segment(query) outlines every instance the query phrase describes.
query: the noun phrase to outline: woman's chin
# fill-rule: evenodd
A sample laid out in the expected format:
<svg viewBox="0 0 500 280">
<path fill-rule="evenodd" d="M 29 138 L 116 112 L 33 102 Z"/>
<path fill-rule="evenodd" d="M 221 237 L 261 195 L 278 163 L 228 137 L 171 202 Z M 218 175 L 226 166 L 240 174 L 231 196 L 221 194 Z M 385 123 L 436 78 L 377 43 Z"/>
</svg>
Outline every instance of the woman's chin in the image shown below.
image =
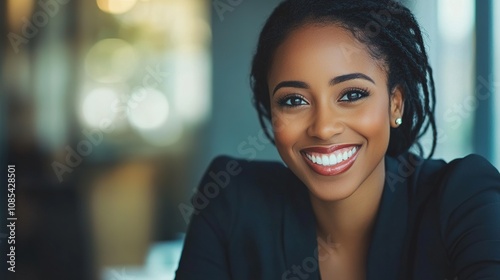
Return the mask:
<svg viewBox="0 0 500 280">
<path fill-rule="evenodd" d="M 357 189 L 352 185 L 344 185 L 336 184 L 334 185 L 330 184 L 310 183 L 306 185 L 310 194 L 314 199 L 325 202 L 334 202 L 341 201 L 351 196 Z"/>
</svg>

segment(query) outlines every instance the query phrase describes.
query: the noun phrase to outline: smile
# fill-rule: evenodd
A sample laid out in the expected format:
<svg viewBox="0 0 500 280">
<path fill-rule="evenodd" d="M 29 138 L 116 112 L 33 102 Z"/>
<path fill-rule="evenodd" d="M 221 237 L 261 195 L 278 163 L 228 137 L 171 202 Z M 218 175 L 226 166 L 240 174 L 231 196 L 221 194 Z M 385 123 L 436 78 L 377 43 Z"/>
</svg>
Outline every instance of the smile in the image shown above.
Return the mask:
<svg viewBox="0 0 500 280">
<path fill-rule="evenodd" d="M 345 149 L 339 150 L 341 151 L 336 151 L 330 154 L 308 153 L 306 153 L 306 155 L 313 163 L 325 166 L 332 166 L 342 162 L 350 158 L 356 153 L 357 149 L 357 147 L 352 147 L 354 148 Z"/>
<path fill-rule="evenodd" d="M 321 175 L 328 176 L 338 175 L 348 170 L 354 163 L 357 157 L 360 146 L 358 145 L 342 145 L 340 146 L 333 146 L 328 148 L 324 147 L 316 147 L 304 149 L 302 153 L 307 163 L 312 170 Z"/>
</svg>

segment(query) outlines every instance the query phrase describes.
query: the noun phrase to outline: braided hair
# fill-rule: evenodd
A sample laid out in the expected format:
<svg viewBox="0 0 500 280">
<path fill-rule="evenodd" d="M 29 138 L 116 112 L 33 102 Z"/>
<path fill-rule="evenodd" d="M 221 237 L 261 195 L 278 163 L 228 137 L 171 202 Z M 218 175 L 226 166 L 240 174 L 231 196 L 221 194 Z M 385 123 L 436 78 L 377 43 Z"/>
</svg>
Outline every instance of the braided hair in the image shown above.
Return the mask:
<svg viewBox="0 0 500 280">
<path fill-rule="evenodd" d="M 306 24 L 335 24 L 351 32 L 356 39 L 366 45 L 371 56 L 375 59 L 382 62 L 387 71 L 389 94 L 398 86 L 403 90 L 405 108 L 402 118 L 404 125 L 397 128 L 391 128 L 389 144 L 387 154 L 395 157 L 415 146 L 422 156 L 423 150 L 418 141 L 431 127 L 432 133 L 432 143 L 429 158 L 433 155 L 436 145 L 437 131 L 434 117 L 435 103 L 435 86 L 420 28 L 413 14 L 404 6 L 394 0 L 285 0 L 273 12 L 265 24 L 260 35 L 256 52 L 253 59 L 250 80 L 253 93 L 253 103 L 257 111 L 260 123 L 267 137 L 274 143 L 274 139 L 266 126 L 271 120 L 270 102 L 267 77 L 269 72 L 275 51 L 291 32 Z"/>
</svg>

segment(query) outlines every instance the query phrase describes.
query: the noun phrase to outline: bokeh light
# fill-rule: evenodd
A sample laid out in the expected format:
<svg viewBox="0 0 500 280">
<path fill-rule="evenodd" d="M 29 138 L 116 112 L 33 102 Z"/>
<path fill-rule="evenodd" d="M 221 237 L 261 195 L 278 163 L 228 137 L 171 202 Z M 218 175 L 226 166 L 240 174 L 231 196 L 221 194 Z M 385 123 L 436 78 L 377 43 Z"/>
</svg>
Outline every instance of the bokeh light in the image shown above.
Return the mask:
<svg viewBox="0 0 500 280">
<path fill-rule="evenodd" d="M 29 0 L 8 0 L 7 3 L 7 20 L 10 30 L 16 31 L 16 32 L 20 30 L 23 25 L 23 19 L 30 18 L 34 8 L 35 1 Z"/>
<path fill-rule="evenodd" d="M 176 60 L 174 77 L 175 81 L 174 99 L 176 110 L 182 119 L 190 123 L 196 123 L 205 120 L 209 115 L 211 108 L 211 95 L 209 89 L 211 88 L 210 81 L 210 62 L 208 57 L 205 52 L 187 51 L 176 53 Z M 195 82 L 193 82 L 193 77 L 201 77 Z"/>
<path fill-rule="evenodd" d="M 130 10 L 134 7 L 137 2 L 137 0 L 97 0 L 97 4 L 100 9 L 105 12 L 113 14 L 121 14 L 126 12 Z"/>
<path fill-rule="evenodd" d="M 180 119 L 173 116 L 170 118 L 160 126 L 155 129 L 145 130 L 137 130 L 137 132 L 145 142 L 153 146 L 160 147 L 165 147 L 176 144 L 180 141 L 183 136 L 184 131 L 184 127 L 182 123 L 178 120 Z"/>
<path fill-rule="evenodd" d="M 157 128 L 165 122 L 169 115 L 169 104 L 165 95 L 161 92 L 153 88 L 141 88 L 133 93 L 128 103 L 128 115 L 131 125 L 140 130 L 148 130 Z"/>
<path fill-rule="evenodd" d="M 104 122 L 112 122 L 116 118 L 117 112 L 116 110 L 113 110 L 113 104 L 119 100 L 119 95 L 114 89 L 108 88 L 97 88 L 90 91 L 84 95 L 82 99 L 81 110 L 81 118 L 87 126 L 98 128 Z"/>
<path fill-rule="evenodd" d="M 111 38 L 102 40 L 97 43 L 91 48 L 86 57 L 85 64 L 86 74 L 96 81 L 104 83 L 112 83 L 125 81 L 133 75 L 137 65 L 138 58 L 134 47 L 122 39 Z"/>
</svg>

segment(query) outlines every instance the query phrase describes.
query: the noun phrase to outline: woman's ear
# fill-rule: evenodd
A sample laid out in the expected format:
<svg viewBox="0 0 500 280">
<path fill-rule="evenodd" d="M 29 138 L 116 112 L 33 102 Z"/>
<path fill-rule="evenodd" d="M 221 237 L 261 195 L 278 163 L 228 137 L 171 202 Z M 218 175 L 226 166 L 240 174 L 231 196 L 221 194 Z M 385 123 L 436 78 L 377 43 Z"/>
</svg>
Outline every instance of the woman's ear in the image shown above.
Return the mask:
<svg viewBox="0 0 500 280">
<path fill-rule="evenodd" d="M 391 127 L 395 128 L 399 127 L 402 123 L 403 116 L 404 110 L 404 93 L 401 86 L 400 87 L 399 85 L 395 87 L 391 93 L 390 98 L 390 122 Z"/>
</svg>

